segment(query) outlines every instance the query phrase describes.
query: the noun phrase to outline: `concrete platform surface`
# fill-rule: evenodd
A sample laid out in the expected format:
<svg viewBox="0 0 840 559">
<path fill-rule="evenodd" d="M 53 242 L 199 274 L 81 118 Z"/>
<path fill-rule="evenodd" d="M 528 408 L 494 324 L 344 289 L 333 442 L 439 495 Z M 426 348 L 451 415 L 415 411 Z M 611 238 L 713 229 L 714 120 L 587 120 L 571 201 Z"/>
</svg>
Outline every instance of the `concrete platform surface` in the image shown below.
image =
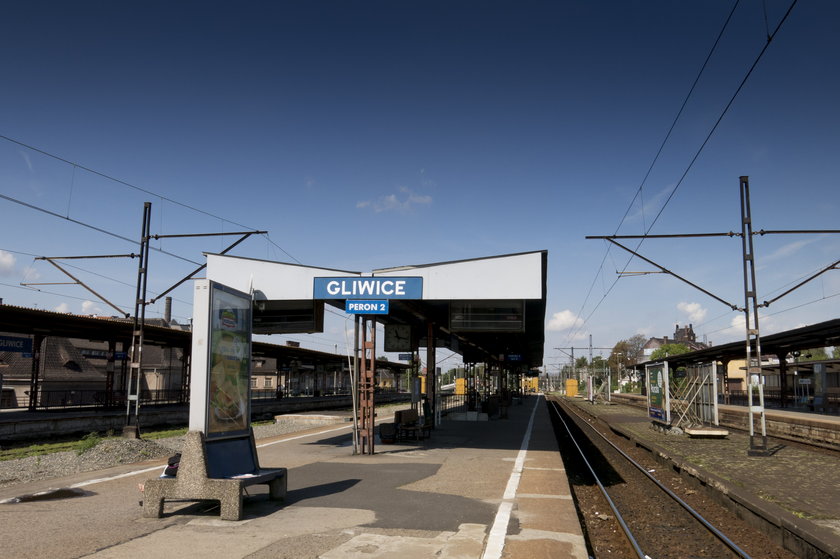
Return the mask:
<svg viewBox="0 0 840 559">
<path fill-rule="evenodd" d="M 350 424 L 325 425 L 292 435 L 257 441 L 260 465 L 289 468 L 287 502 L 279 504 L 267 500 L 266 489 L 257 486 L 245 502 L 245 519 L 234 522 L 220 520 L 216 503 L 167 502 L 163 519 L 143 519 L 138 484 L 161 473 L 163 462 L 150 462 L 0 489 L 0 500 L 60 487 L 81 490 L 82 495 L 69 498 L 0 505 L 0 518 L 5 536 L 2 557 L 98 558 L 170 557 L 274 559 L 283 558 L 417 558 L 466 559 L 587 557 L 585 543 L 543 397 L 531 396 L 509 410 L 508 418 L 488 421 L 442 421 L 429 439 L 413 444 L 377 445 L 374 456 L 353 455 Z"/>
</svg>

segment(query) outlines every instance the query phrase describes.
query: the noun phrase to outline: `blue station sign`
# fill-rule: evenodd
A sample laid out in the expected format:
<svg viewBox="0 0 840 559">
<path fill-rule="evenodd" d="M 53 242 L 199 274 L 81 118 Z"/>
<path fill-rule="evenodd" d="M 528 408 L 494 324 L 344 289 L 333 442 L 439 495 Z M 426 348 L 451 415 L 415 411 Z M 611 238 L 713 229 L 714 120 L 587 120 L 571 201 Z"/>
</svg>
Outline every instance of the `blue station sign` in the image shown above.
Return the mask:
<svg viewBox="0 0 840 559">
<path fill-rule="evenodd" d="M 389 300 L 346 300 L 345 311 L 350 314 L 374 314 L 387 315 L 389 312 Z"/>
<path fill-rule="evenodd" d="M 33 350 L 32 338 L 25 338 L 6 336 L 0 336 L 0 351 L 14 352 L 18 353 L 31 354 Z"/>
<path fill-rule="evenodd" d="M 313 299 L 353 299 L 357 300 L 382 299 L 422 299 L 423 277 L 358 277 L 314 277 L 313 294 Z"/>
</svg>

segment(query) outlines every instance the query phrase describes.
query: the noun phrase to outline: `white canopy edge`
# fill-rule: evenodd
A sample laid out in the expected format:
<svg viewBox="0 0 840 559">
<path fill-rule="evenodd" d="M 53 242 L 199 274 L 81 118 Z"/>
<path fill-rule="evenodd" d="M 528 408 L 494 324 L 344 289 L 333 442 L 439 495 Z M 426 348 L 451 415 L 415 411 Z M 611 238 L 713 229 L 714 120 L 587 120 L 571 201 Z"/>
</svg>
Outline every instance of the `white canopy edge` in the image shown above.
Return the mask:
<svg viewBox="0 0 840 559">
<path fill-rule="evenodd" d="M 532 252 L 422 265 L 375 270 L 372 276 L 423 277 L 423 300 L 474 300 L 543 299 L 543 252 Z M 256 299 L 281 300 L 304 300 L 313 298 L 314 277 L 347 277 L 364 276 L 362 273 L 207 253 L 207 278 L 244 292 L 256 291 Z"/>
<path fill-rule="evenodd" d="M 315 267 L 215 254 L 207 254 L 207 278 L 247 293 L 254 291 L 256 300 L 313 300 L 314 277 L 338 277 L 361 276 L 360 272 L 354 272 Z"/>
<path fill-rule="evenodd" d="M 543 295 L 543 261 L 542 252 L 525 253 L 415 266 L 410 266 L 374 271 L 373 276 L 418 276 L 423 278 L 423 300 L 541 299 Z"/>
</svg>

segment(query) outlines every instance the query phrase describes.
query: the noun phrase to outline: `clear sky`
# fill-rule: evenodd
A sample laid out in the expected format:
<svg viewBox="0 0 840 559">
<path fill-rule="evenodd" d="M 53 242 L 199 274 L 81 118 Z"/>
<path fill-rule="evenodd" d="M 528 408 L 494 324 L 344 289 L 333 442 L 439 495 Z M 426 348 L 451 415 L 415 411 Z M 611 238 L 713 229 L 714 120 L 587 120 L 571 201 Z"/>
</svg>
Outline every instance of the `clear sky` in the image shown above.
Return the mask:
<svg viewBox="0 0 840 559">
<path fill-rule="evenodd" d="M 152 233 L 168 234 L 268 229 L 270 235 L 247 240 L 231 254 L 357 271 L 547 249 L 549 253 L 546 361 L 551 367 L 567 359 L 556 347 L 610 346 L 633 335 L 672 336 L 675 325 L 693 324 L 697 337 L 717 344 L 743 339 L 742 314 L 662 273 L 619 278 L 617 272 L 654 269 L 586 235 L 740 231 L 739 175 L 750 176 L 754 229 L 837 229 L 840 174 L 840 4 L 832 0 L 798 1 L 738 93 L 740 86 L 793 0 L 743 0 L 737 7 L 659 157 L 653 162 L 732 9 L 734 1 L 310 2 L 6 2 L 0 10 L 0 213 L 0 295 L 6 304 L 107 316 L 116 312 L 76 285 L 23 287 L 19 283 L 65 282 L 68 278 L 35 257 L 131 253 L 140 235 L 143 201 L 152 202 Z M 736 238 L 646 240 L 640 253 L 730 302 L 743 306 L 742 242 Z M 755 241 L 760 299 L 767 299 L 840 258 L 840 234 L 758 236 Z M 763 334 L 838 317 L 840 273 L 834 269 L 762 311 Z M 160 240 L 150 258 L 149 291 L 159 293 L 203 262 L 202 251 L 218 252 L 235 239 Z M 134 307 L 135 259 L 69 261 L 72 273 L 127 311 Z M 325 334 L 293 337 L 312 349 L 343 351 L 345 318 L 330 314 Z M 175 290 L 173 316 L 184 323 L 191 315 L 191 289 Z M 161 303 L 146 315 L 162 315 Z"/>
</svg>

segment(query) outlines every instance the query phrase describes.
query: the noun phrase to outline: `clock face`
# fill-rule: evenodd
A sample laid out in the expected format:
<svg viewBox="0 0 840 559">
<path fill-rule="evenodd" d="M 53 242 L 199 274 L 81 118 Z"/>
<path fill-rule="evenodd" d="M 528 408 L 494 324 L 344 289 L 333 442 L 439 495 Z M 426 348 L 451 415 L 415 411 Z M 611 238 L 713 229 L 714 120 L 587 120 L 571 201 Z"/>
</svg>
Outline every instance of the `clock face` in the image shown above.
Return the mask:
<svg viewBox="0 0 840 559">
<path fill-rule="evenodd" d="M 410 325 L 385 325 L 385 334 L 384 351 L 411 351 L 411 329 Z"/>
</svg>

